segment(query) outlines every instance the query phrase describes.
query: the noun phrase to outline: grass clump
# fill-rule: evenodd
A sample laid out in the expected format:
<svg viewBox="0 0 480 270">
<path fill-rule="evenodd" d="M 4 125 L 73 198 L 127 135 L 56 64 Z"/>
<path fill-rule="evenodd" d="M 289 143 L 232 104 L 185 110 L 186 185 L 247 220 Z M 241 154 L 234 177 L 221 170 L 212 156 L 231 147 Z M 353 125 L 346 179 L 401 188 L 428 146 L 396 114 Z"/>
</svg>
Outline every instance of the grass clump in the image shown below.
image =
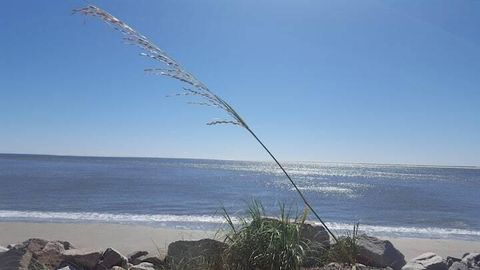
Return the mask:
<svg viewBox="0 0 480 270">
<path fill-rule="evenodd" d="M 224 260 L 227 269 L 237 270 L 242 269 L 299 269 L 304 259 L 308 246 L 301 236 L 301 226 L 304 222 L 306 217 L 306 211 L 301 215 L 297 215 L 292 219 L 284 204 L 280 205 L 280 214 L 278 219 L 270 218 L 266 216 L 265 211 L 261 203 L 257 201 L 254 201 L 248 206 L 246 218 L 240 218 L 240 224 L 236 225 L 232 220 L 231 216 L 224 210 L 224 216 L 229 226 L 226 235 L 225 242 L 229 245 L 224 254 Z"/>
<path fill-rule="evenodd" d="M 331 246 L 329 250 L 324 255 L 323 260 L 325 264 L 330 262 L 334 262 L 341 263 L 349 265 L 355 265 L 357 261 L 357 258 L 359 254 L 359 248 L 357 242 L 358 242 L 359 228 L 359 223 L 355 223 L 353 226 L 353 230 L 345 235 L 338 238 L 337 242 Z"/>
</svg>

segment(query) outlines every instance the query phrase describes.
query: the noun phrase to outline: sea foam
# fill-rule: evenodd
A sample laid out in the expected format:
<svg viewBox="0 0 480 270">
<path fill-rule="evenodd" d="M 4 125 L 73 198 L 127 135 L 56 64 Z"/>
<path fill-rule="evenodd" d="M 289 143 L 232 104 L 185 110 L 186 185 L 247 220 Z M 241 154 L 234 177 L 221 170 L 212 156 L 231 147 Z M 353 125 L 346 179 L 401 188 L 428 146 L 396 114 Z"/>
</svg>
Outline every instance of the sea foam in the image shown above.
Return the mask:
<svg viewBox="0 0 480 270">
<path fill-rule="evenodd" d="M 123 214 L 113 213 L 79 212 L 51 212 L 29 211 L 18 211 L 0 210 L 0 221 L 24 221 L 78 223 L 96 223 L 131 224 L 146 225 L 158 227 L 168 227 L 182 229 L 206 229 L 214 230 L 218 229 L 223 225 L 225 221 L 223 216 L 215 215 L 171 215 L 165 214 L 148 215 L 121 213 Z M 480 240 L 480 231 L 451 228 L 425 227 L 387 226 L 360 224 L 360 232 L 370 234 L 368 235 L 395 237 L 414 237 L 425 238 L 448 239 Z M 353 227 L 352 223 L 332 222 L 327 222 L 327 224 L 332 230 L 338 234 L 344 234 L 351 231 Z M 238 219 L 233 218 L 234 223 L 239 223 Z"/>
</svg>

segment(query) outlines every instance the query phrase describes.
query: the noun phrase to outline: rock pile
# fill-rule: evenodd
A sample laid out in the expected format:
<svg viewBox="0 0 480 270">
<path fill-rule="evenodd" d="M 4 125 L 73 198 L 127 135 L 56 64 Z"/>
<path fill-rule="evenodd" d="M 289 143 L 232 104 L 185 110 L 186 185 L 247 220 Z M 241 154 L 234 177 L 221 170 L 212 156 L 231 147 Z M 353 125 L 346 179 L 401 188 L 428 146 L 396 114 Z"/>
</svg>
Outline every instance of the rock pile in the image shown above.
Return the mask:
<svg viewBox="0 0 480 270">
<path fill-rule="evenodd" d="M 18 244 L 0 248 L 0 270 L 29 270 L 33 269 L 52 270 L 147 270 L 170 269 L 205 269 L 224 270 L 223 256 L 224 252 L 228 247 L 225 243 L 210 239 L 204 239 L 196 241 L 179 241 L 171 243 L 168 247 L 167 255 L 164 259 L 154 256 L 149 256 L 148 251 L 137 251 L 125 256 L 111 247 L 104 250 L 96 250 L 78 249 L 68 242 L 62 241 L 50 241 L 33 238 Z M 321 267 L 315 267 L 311 265 L 305 265 L 303 269 L 340 270 L 372 270 L 376 269 L 393 270 L 480 270 L 480 253 L 466 253 L 461 258 L 449 257 L 445 259 L 432 252 L 422 254 L 406 262 L 403 254 L 394 247 L 391 242 L 365 235 L 359 235 L 356 241 L 357 249 L 356 264 L 350 265 L 335 263 L 331 263 Z M 328 235 L 322 226 L 304 225 L 302 229 L 305 240 L 318 243 L 328 249 L 330 245 Z"/>
<path fill-rule="evenodd" d="M 133 270 L 149 270 L 162 269 L 164 265 L 164 260 L 156 257 L 147 257 L 148 252 L 140 251 L 126 257 L 111 247 L 103 251 L 97 250 L 77 249 L 68 242 L 60 241 L 50 241 L 33 238 L 16 245 L 11 245 L 7 248 L 0 247 L 0 270 L 29 270 L 33 269 L 52 270 L 60 269 L 65 270 L 122 270 L 128 269 Z"/>
<path fill-rule="evenodd" d="M 480 253 L 467 253 L 462 256 L 462 258 L 448 257 L 445 259 L 438 255 L 434 253 L 429 252 L 420 255 L 414 258 L 407 263 L 401 270 L 480 270 Z"/>
</svg>

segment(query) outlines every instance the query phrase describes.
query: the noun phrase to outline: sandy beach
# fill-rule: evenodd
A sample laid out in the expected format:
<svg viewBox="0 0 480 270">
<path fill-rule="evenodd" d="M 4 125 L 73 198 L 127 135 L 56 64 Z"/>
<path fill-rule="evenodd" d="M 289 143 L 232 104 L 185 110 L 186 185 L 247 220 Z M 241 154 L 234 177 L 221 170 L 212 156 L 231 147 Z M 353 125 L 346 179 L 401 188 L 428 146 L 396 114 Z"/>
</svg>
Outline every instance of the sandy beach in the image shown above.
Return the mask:
<svg viewBox="0 0 480 270">
<path fill-rule="evenodd" d="M 29 238 L 41 238 L 51 240 L 65 240 L 71 242 L 75 247 L 80 248 L 103 249 L 108 247 L 112 247 L 125 254 L 138 250 L 144 250 L 148 251 L 152 254 L 158 254 L 157 245 L 161 255 L 164 255 L 169 243 L 179 240 L 193 240 L 205 238 L 215 238 L 217 232 L 211 231 L 181 230 L 177 229 L 158 228 L 146 226 L 113 224 L 98 224 L 42 223 L 14 222 L 0 222 L 0 245 L 5 246 L 9 244 L 21 242 Z M 461 256 L 464 252 L 480 251 L 480 242 L 455 240 L 435 239 L 403 238 L 388 238 L 405 256 L 407 260 L 425 252 L 431 251 L 441 256 Z"/>
</svg>

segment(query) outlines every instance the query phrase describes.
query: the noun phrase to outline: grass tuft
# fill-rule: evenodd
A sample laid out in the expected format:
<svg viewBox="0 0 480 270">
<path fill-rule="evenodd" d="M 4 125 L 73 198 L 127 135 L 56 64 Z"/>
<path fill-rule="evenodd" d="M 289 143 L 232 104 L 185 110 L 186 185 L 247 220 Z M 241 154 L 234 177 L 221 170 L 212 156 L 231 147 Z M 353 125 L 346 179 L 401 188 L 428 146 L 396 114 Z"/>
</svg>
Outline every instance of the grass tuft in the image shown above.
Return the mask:
<svg viewBox="0 0 480 270">
<path fill-rule="evenodd" d="M 237 270 L 242 269 L 299 269 L 304 259 L 308 245 L 301 237 L 301 226 L 305 220 L 306 215 L 297 215 L 292 219 L 284 204 L 280 205 L 280 212 L 279 219 L 268 218 L 261 203 L 255 200 L 248 206 L 246 218 L 240 218 L 240 224 L 235 225 L 227 211 L 224 208 L 224 216 L 229 228 L 226 234 L 225 242 L 229 245 L 224 254 L 224 259 L 227 269 Z"/>
<path fill-rule="evenodd" d="M 359 232 L 359 224 L 358 222 L 353 225 L 353 230 L 344 236 L 339 237 L 337 242 L 333 245 L 331 247 L 325 255 L 323 259 L 325 263 L 331 262 L 335 262 L 350 265 L 355 265 L 357 261 L 356 260 L 359 254 L 359 249 L 357 243 Z"/>
</svg>

